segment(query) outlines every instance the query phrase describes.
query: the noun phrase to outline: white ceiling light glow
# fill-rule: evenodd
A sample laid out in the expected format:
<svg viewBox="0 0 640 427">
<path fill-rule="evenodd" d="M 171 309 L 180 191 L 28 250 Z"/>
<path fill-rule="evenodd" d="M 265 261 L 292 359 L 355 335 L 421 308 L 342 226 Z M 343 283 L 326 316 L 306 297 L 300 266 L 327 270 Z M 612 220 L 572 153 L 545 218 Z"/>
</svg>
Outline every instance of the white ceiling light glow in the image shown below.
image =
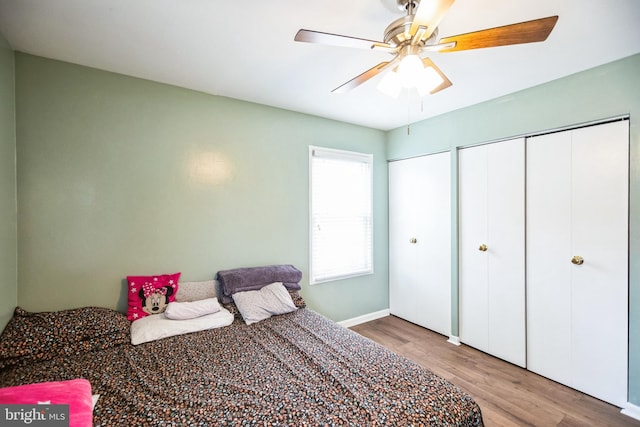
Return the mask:
<svg viewBox="0 0 640 427">
<path fill-rule="evenodd" d="M 384 94 L 397 99 L 403 88 L 410 90 L 415 88 L 421 97 L 431 93 L 443 83 L 444 79 L 441 75 L 434 67 L 429 64 L 425 65 L 418 55 L 411 54 L 403 57 L 396 70 L 391 70 L 385 74 L 378 84 L 377 89 Z"/>
<path fill-rule="evenodd" d="M 385 74 L 378 84 L 377 89 L 384 94 L 394 98 L 398 98 L 403 86 L 398 73 L 392 70 Z"/>
<path fill-rule="evenodd" d="M 424 69 L 421 59 L 416 55 L 406 55 L 401 61 L 398 67 L 397 72 L 403 87 L 407 88 L 416 87 L 421 77 L 421 73 Z"/>
</svg>

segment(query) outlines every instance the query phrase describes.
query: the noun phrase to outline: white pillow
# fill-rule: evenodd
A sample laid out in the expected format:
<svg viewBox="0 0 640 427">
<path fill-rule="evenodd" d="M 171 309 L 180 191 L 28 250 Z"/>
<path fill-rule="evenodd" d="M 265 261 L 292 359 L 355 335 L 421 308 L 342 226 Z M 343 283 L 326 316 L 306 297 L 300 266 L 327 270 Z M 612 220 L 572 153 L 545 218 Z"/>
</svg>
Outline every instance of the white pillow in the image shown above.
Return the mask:
<svg viewBox="0 0 640 427">
<path fill-rule="evenodd" d="M 273 315 L 285 314 L 297 310 L 288 291 L 281 282 L 275 282 L 264 287 L 259 290 L 239 292 L 231 295 L 246 324 L 249 325 L 271 317 Z"/>
<path fill-rule="evenodd" d="M 173 302 L 169 303 L 165 310 L 164 314 L 168 319 L 177 320 L 186 320 L 195 318 L 220 311 L 221 307 L 216 298 L 210 298 L 191 302 Z"/>
<path fill-rule="evenodd" d="M 131 323 L 131 343 L 134 345 L 169 337 L 204 330 L 222 327 L 230 325 L 233 321 L 234 317 L 228 310 L 221 308 L 218 312 L 187 320 L 175 320 L 167 319 L 164 313 L 156 315 L 146 316 Z"/>
<path fill-rule="evenodd" d="M 190 302 L 209 298 L 213 298 L 217 296 L 217 290 L 219 286 L 219 282 L 216 280 L 209 280 L 207 281 L 185 282 L 179 282 L 178 290 L 175 296 L 175 301 L 180 302 Z"/>
</svg>

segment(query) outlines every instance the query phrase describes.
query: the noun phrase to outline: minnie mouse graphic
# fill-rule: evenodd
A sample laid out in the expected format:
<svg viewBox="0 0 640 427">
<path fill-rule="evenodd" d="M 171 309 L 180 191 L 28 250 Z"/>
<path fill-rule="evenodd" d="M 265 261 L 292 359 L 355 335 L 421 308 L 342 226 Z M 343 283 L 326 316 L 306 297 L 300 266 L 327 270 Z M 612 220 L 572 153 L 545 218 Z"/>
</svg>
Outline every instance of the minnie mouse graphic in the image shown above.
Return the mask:
<svg viewBox="0 0 640 427">
<path fill-rule="evenodd" d="M 152 283 L 145 282 L 139 293 L 140 298 L 142 303 L 141 308 L 146 314 L 158 314 L 164 312 L 169 302 L 169 297 L 173 294 L 174 290 L 173 286 L 154 287 Z"/>
</svg>

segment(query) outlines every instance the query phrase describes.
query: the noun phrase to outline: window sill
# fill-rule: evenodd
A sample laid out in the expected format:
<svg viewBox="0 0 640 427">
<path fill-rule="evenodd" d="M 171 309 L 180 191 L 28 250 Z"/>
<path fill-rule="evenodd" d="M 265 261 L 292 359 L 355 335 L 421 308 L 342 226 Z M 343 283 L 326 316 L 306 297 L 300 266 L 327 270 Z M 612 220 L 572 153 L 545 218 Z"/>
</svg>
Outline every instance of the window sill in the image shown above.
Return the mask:
<svg viewBox="0 0 640 427">
<path fill-rule="evenodd" d="M 373 270 L 361 272 L 342 275 L 325 278 L 318 280 L 311 280 L 309 285 L 316 285 L 331 282 L 347 279 L 364 276 L 373 274 Z"/>
</svg>

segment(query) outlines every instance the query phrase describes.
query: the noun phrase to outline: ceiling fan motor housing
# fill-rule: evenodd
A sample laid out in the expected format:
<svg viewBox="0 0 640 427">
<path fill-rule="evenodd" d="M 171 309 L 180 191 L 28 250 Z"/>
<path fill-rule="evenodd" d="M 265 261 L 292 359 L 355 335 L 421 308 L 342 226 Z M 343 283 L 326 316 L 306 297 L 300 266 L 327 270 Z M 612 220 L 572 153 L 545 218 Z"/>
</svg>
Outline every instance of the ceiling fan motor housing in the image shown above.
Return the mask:
<svg viewBox="0 0 640 427">
<path fill-rule="evenodd" d="M 384 38 L 384 42 L 393 46 L 399 46 L 411 42 L 411 38 L 410 29 L 415 15 L 407 15 L 393 21 L 385 30 Z M 437 28 L 427 40 L 417 42 L 421 46 L 432 44 L 436 44 L 437 36 Z"/>
</svg>

